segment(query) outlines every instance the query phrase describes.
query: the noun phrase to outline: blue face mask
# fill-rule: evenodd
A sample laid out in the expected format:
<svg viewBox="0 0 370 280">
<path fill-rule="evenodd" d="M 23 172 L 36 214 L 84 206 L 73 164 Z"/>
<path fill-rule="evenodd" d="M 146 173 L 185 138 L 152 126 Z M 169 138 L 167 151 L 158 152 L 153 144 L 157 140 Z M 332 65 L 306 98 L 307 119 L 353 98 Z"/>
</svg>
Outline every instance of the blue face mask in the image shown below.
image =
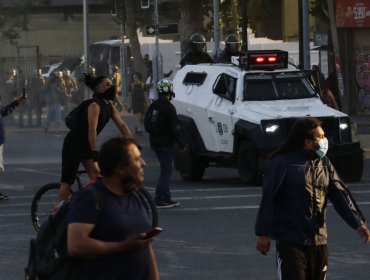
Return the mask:
<svg viewBox="0 0 370 280">
<path fill-rule="evenodd" d="M 327 138 L 324 138 L 322 139 L 318 142 L 319 146 L 319 148 L 315 151 L 317 155 L 321 158 L 323 158 L 326 154 L 328 150 L 328 142 Z"/>
</svg>

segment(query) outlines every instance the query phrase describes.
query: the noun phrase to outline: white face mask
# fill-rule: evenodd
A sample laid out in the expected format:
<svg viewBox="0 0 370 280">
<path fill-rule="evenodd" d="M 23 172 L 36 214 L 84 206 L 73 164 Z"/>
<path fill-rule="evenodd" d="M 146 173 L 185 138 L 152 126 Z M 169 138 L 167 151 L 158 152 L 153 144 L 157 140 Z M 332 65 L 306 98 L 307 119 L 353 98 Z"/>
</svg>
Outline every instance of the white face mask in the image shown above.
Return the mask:
<svg viewBox="0 0 370 280">
<path fill-rule="evenodd" d="M 318 142 L 319 146 L 319 148 L 315 151 L 317 155 L 321 158 L 323 158 L 326 154 L 328 150 L 328 142 L 327 138 L 323 137 L 325 138 L 322 139 Z"/>
</svg>

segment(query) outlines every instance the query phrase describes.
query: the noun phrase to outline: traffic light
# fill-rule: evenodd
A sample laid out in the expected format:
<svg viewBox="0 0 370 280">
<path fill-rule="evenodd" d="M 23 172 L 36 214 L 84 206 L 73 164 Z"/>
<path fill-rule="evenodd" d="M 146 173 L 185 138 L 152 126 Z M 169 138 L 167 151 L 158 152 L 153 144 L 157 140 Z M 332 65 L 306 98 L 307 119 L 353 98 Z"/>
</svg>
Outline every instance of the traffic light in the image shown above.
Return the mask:
<svg viewBox="0 0 370 280">
<path fill-rule="evenodd" d="M 150 0 L 141 0 L 141 7 L 142 9 L 146 9 L 150 7 Z"/>
</svg>

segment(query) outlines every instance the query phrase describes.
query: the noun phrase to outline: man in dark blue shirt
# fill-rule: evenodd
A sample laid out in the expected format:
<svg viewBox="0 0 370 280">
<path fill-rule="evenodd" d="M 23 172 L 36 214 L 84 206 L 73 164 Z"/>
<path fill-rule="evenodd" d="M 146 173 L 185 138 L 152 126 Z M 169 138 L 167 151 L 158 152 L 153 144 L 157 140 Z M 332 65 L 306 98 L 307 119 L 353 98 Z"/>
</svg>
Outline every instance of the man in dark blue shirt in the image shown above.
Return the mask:
<svg viewBox="0 0 370 280">
<path fill-rule="evenodd" d="M 127 279 L 134 280 L 157 280 L 159 276 L 155 256 L 151 244 L 154 238 L 145 238 L 145 233 L 150 230 L 150 221 L 144 206 L 137 200 L 133 194 L 142 184 L 144 177 L 143 167 L 145 163 L 134 140 L 117 137 L 109 140 L 102 145 L 98 160 L 102 178 L 97 180 L 94 184 L 100 195 L 99 201 L 96 193 L 92 191 L 87 187 L 73 196 L 68 216 L 68 252 L 71 256 L 76 257 L 76 279 L 115 280 Z"/>
</svg>

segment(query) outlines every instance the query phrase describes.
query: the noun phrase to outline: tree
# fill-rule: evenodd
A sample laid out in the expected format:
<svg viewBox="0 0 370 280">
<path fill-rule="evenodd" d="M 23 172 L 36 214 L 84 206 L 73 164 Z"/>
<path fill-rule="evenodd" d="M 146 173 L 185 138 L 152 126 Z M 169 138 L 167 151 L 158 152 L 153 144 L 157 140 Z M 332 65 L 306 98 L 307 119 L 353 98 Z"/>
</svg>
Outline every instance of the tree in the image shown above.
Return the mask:
<svg viewBox="0 0 370 280">
<path fill-rule="evenodd" d="M 22 30 L 27 30 L 28 21 L 27 12 L 28 8 L 31 6 L 33 1 L 26 1 L 22 4 L 18 4 L 14 3 L 12 7 L 8 6 L 6 8 L 3 4 L 3 1 L 0 0 L 0 33 L 1 31 L 0 41 L 12 44 L 16 44 L 18 39 L 20 38 L 19 32 Z"/>
<path fill-rule="evenodd" d="M 152 9 L 148 11 L 141 9 L 140 5 L 140 1 L 134 0 L 100 0 L 109 6 L 113 9 L 117 8 L 118 19 L 117 23 L 121 24 L 123 22 L 125 25 L 125 35 L 128 35 L 130 42 L 131 47 L 131 51 L 134 61 L 134 71 L 142 73 L 145 79 L 147 71 L 147 67 L 144 62 L 140 47 L 140 43 L 138 37 L 137 31 L 140 25 L 140 20 L 143 24 L 146 19 L 150 18 L 150 13 Z"/>
<path fill-rule="evenodd" d="M 179 27 L 181 46 L 181 53 L 185 53 L 188 49 L 189 38 L 192 34 L 196 32 L 203 33 L 204 31 L 203 24 L 202 20 L 203 20 L 202 0 L 181 0 L 180 5 L 180 15 L 181 15 Z"/>
</svg>

